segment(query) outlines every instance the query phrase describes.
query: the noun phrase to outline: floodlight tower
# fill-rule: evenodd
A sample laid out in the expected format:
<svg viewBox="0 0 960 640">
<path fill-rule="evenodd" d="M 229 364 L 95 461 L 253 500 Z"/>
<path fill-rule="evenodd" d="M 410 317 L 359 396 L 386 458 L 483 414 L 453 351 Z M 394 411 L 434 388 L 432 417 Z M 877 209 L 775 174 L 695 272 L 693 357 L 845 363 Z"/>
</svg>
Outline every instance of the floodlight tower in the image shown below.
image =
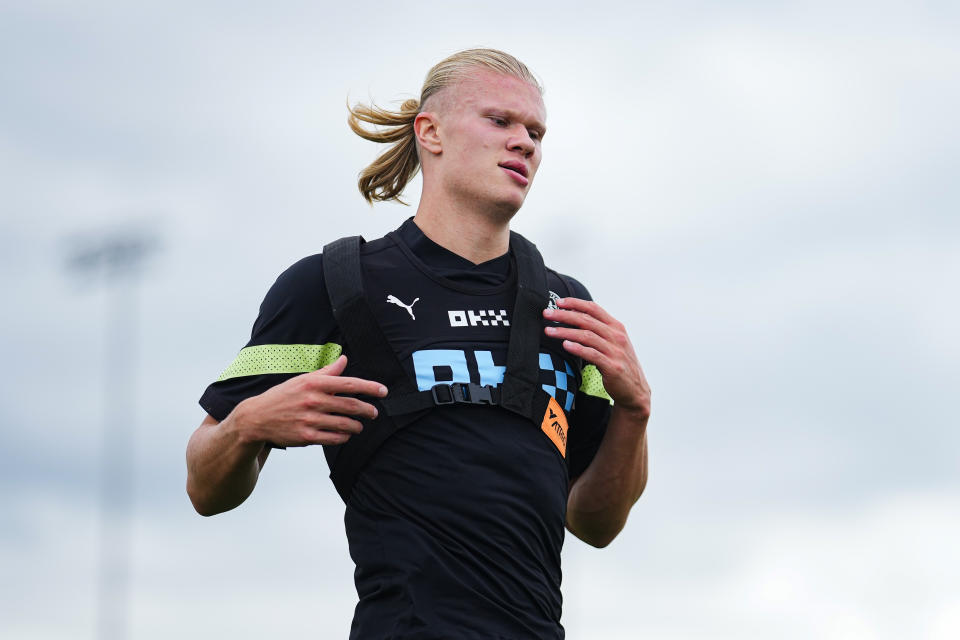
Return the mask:
<svg viewBox="0 0 960 640">
<path fill-rule="evenodd" d="M 123 640 L 129 636 L 129 596 L 134 467 L 134 428 L 138 338 L 137 291 L 144 261 L 158 246 L 155 236 L 147 231 L 135 228 L 108 232 L 72 240 L 67 265 L 71 272 L 103 283 L 107 288 L 107 306 L 104 320 L 103 425 L 99 470 L 100 512 L 97 599 L 97 637 L 101 640 Z"/>
</svg>

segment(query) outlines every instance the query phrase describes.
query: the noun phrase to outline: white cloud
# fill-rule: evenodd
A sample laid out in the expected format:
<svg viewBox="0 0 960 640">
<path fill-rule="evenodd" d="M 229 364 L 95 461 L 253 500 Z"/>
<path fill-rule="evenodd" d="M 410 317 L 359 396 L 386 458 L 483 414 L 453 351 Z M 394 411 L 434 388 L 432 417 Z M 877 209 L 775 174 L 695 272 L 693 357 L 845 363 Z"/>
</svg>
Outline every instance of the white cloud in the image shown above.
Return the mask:
<svg viewBox="0 0 960 640">
<path fill-rule="evenodd" d="M 960 551 L 953 542 L 960 536 L 960 494 L 949 491 L 903 492 L 843 506 L 701 514 L 672 507 L 668 487 L 659 486 L 639 502 L 625 532 L 606 550 L 595 550 L 569 537 L 564 552 L 565 624 L 571 637 L 742 638 L 954 638 L 960 631 Z M 191 512 L 184 496 L 182 507 L 138 508 L 134 523 L 131 623 L 136 638 L 163 638 L 179 634 L 227 635 L 239 639 L 282 633 L 288 638 L 345 636 L 355 600 L 338 499 L 318 470 L 319 452 L 302 451 L 276 465 L 249 502 L 236 511 L 205 520 Z M 35 492 L 17 497 L 9 496 L 0 555 L 5 573 L 0 635 L 23 638 L 88 637 L 93 625 L 96 527 L 90 504 L 69 502 Z M 295 490 L 306 479 L 317 489 L 314 497 Z"/>
<path fill-rule="evenodd" d="M 576 621 L 568 630 L 572 637 L 636 638 L 837 638 L 954 638 L 960 631 L 957 607 L 960 591 L 960 554 L 954 542 L 960 533 L 960 493 L 893 493 L 870 503 L 839 509 L 790 510 L 711 521 L 647 506 L 642 498 L 628 527 L 607 558 L 606 551 L 595 552 L 575 543 L 567 551 L 567 558 L 568 616 Z"/>
</svg>

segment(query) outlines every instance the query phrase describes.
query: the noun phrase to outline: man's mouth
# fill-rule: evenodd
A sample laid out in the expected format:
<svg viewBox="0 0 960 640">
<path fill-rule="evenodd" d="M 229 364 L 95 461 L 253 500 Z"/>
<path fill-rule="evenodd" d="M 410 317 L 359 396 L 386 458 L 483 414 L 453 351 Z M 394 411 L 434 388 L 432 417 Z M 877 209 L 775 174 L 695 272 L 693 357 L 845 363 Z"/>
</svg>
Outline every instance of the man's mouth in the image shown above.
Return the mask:
<svg viewBox="0 0 960 640">
<path fill-rule="evenodd" d="M 508 170 L 513 171 L 521 175 L 522 177 L 527 178 L 528 176 L 528 172 L 526 167 L 523 163 L 515 161 L 510 161 L 499 164 L 499 166 Z"/>
</svg>

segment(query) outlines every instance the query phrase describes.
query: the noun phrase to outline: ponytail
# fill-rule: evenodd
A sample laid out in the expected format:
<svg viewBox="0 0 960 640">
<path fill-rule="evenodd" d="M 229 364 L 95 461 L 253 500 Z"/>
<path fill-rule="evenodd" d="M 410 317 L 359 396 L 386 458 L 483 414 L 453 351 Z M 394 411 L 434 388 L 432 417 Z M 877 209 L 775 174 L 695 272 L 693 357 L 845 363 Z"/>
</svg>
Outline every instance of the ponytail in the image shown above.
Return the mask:
<svg viewBox="0 0 960 640">
<path fill-rule="evenodd" d="M 348 123 L 353 132 L 371 142 L 394 143 L 372 163 L 361 172 L 358 182 L 358 188 L 368 203 L 394 199 L 402 203 L 399 197 L 406 185 L 417 173 L 420 167 L 413 124 L 421 104 L 415 99 L 408 99 L 401 106 L 399 111 L 390 111 L 371 105 L 358 104 L 349 108 Z M 382 130 L 366 129 L 361 122 L 380 127 L 386 127 Z"/>
</svg>

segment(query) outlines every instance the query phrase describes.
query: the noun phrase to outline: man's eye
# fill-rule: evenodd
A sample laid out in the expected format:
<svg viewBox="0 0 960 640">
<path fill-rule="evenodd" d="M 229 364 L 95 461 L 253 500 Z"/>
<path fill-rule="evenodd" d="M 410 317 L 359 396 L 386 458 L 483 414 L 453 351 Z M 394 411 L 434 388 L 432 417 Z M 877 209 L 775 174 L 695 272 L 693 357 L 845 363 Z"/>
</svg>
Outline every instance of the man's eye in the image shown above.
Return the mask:
<svg viewBox="0 0 960 640">
<path fill-rule="evenodd" d="M 496 117 L 491 117 L 491 121 L 495 123 L 498 126 L 505 126 L 508 124 L 506 120 L 502 118 Z"/>
<path fill-rule="evenodd" d="M 531 139 L 535 140 L 540 140 L 541 136 L 539 132 L 534 130 L 531 130 L 527 132 Z"/>
</svg>

